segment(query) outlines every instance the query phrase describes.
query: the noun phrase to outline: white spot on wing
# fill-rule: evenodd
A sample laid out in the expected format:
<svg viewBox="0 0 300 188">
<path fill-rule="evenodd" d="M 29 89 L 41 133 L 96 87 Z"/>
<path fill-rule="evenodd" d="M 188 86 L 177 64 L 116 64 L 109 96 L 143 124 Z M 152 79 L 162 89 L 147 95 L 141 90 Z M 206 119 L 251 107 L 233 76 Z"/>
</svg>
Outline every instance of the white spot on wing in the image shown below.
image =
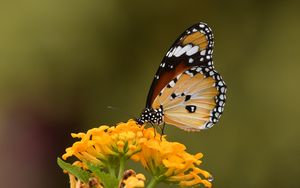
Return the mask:
<svg viewBox="0 0 300 188">
<path fill-rule="evenodd" d="M 180 46 L 178 46 L 174 52 L 174 54 L 173 52 L 174 56 L 179 57 L 176 55 L 178 52 L 179 51 L 183 48 Z"/>
<path fill-rule="evenodd" d="M 196 53 L 197 51 L 198 53 L 199 46 L 196 46 L 192 47 L 188 52 L 187 50 L 186 55 L 190 56 Z"/>
<path fill-rule="evenodd" d="M 184 72 L 191 77 L 195 76 L 192 74 L 194 73 L 192 73 L 188 71 Z"/>
<path fill-rule="evenodd" d="M 222 112 L 222 108 L 220 107 L 218 107 L 218 111 L 221 113 Z"/>
<path fill-rule="evenodd" d="M 170 54 L 169 52 L 168 57 L 172 57 L 174 52 L 176 49 L 175 47 L 174 49 L 170 50 Z"/>
<path fill-rule="evenodd" d="M 221 94 L 220 97 L 221 100 L 224 100 L 224 95 Z"/>
<path fill-rule="evenodd" d="M 223 94 L 225 92 L 225 88 L 223 87 L 220 89 Z"/>
<path fill-rule="evenodd" d="M 174 53 L 175 57 L 178 57 L 190 50 L 192 47 L 192 45 L 187 45 L 185 46 L 178 51 L 177 51 L 175 55 Z"/>
<path fill-rule="evenodd" d="M 173 80 L 168 84 L 173 88 L 175 86 L 175 82 Z"/>
<path fill-rule="evenodd" d="M 206 50 L 204 50 L 200 52 L 200 55 L 204 56 L 206 52 Z"/>
</svg>

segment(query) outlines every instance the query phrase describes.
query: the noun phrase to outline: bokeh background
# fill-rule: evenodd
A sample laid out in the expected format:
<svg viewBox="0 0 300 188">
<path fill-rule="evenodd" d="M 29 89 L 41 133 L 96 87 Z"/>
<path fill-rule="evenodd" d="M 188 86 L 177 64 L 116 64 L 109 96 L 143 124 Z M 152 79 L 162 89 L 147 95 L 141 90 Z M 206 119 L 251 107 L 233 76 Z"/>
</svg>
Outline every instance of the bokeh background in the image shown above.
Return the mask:
<svg viewBox="0 0 300 188">
<path fill-rule="evenodd" d="M 300 117 L 299 113 L 300 25 L 299 3 L 288 1 L 213 0 L 209 1 L 196 0 L 188 1 L 115 1 L 90 0 L 86 1 L 46 0 L 1 0 L 0 5 L 0 137 L 1 159 L 0 177 L 1 187 L 45 188 L 60 187 L 68 187 L 68 178 L 56 164 L 56 157 L 64 154 L 64 149 L 74 141 L 70 136 L 71 132 L 85 131 L 90 128 L 103 124 L 111 125 L 138 115 L 145 104 L 146 96 L 155 72 L 166 51 L 179 34 L 191 25 L 200 21 L 207 22 L 213 30 L 215 37 L 214 59 L 216 68 L 223 76 L 228 86 L 228 98 L 225 112 L 218 125 L 209 130 L 198 133 L 187 133 L 171 126 L 166 127 L 169 140 L 179 141 L 186 144 L 190 153 L 204 152 L 203 167 L 215 176 L 214 187 L 249 188 L 287 187 L 292 188 L 299 187 L 300 163 Z M 114 106 L 118 110 L 109 110 L 106 106 Z M 164 184 L 159 187 L 172 187 Z"/>
</svg>

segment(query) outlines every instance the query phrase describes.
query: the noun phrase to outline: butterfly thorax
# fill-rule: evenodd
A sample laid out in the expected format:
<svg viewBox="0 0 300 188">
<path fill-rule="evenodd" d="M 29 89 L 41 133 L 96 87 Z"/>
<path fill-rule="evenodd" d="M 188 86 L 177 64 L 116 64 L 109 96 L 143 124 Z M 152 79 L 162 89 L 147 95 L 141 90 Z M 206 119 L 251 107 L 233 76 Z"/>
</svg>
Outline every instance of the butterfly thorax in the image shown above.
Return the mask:
<svg viewBox="0 0 300 188">
<path fill-rule="evenodd" d="M 141 125 L 145 123 L 157 124 L 159 125 L 163 123 L 163 119 L 164 115 L 162 107 L 158 108 L 159 109 L 155 109 L 147 107 L 142 111 L 142 112 L 139 118 L 137 118 L 137 120 L 138 124 L 142 124 Z"/>
</svg>

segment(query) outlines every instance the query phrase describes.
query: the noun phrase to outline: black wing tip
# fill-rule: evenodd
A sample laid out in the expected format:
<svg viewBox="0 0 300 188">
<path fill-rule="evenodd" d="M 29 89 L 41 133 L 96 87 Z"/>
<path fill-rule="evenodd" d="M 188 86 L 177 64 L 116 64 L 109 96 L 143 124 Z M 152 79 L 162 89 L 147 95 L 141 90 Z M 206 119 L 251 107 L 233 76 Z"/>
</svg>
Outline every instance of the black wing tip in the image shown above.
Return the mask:
<svg viewBox="0 0 300 188">
<path fill-rule="evenodd" d="M 196 23 L 188 28 L 188 30 L 195 28 L 196 29 L 205 29 L 206 28 L 210 30 L 211 32 L 211 27 L 205 22 L 200 22 Z"/>
</svg>

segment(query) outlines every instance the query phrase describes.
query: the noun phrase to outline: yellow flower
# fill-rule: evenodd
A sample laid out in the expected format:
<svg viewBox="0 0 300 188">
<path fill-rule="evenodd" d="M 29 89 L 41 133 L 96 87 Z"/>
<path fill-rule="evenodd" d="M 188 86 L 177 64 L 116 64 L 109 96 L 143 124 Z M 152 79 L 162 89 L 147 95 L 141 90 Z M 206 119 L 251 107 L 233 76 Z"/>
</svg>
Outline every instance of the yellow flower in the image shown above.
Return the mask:
<svg viewBox="0 0 300 188">
<path fill-rule="evenodd" d="M 146 179 L 144 175 L 142 174 L 137 174 L 132 170 L 128 170 L 124 172 L 123 180 L 120 187 L 129 188 L 143 188 L 145 185 L 145 183 L 144 183 Z"/>
<path fill-rule="evenodd" d="M 164 181 L 170 183 L 174 183 L 178 184 L 183 187 L 187 187 L 199 184 L 202 184 L 206 187 L 212 187 L 211 183 L 207 179 L 212 176 L 207 172 L 202 170 L 198 167 L 201 163 L 200 159 L 204 156 L 200 153 L 193 155 L 186 152 L 186 148 L 184 145 L 177 142 L 168 142 L 163 136 L 161 139 L 157 139 L 161 137 L 157 132 L 155 137 L 150 134 L 149 130 L 154 130 L 152 129 L 144 130 L 144 136 L 146 136 L 143 142 L 141 142 L 141 152 L 137 153 L 130 158 L 139 162 L 159 181 Z"/>
<path fill-rule="evenodd" d="M 135 121 L 130 120 L 126 123 L 121 123 L 115 127 L 102 126 L 89 130 L 85 133 L 71 134 L 73 138 L 77 138 L 81 139 L 73 144 L 72 147 L 67 148 L 65 154 L 61 157 L 65 160 L 70 157 L 73 156 L 77 157 L 80 161 L 84 162 L 88 162 L 99 165 L 105 166 L 107 162 L 112 157 L 129 157 L 135 153 L 140 151 L 140 148 L 138 140 L 142 137 L 142 133 L 143 127 L 137 125 Z"/>
<path fill-rule="evenodd" d="M 177 184 L 183 187 L 189 187 L 201 184 L 209 188 L 213 185 L 209 180 L 211 176 L 209 172 L 200 169 L 201 159 L 204 156 L 200 153 L 193 155 L 186 152 L 186 148 L 183 144 L 176 142 L 170 142 L 166 140 L 166 135 L 162 136 L 152 128 L 145 128 L 139 125 L 134 120 L 130 120 L 126 123 L 121 123 L 116 126 L 110 127 L 104 125 L 97 128 L 90 129 L 85 133 L 71 134 L 73 138 L 80 139 L 70 147 L 66 149 L 66 153 L 61 157 L 65 160 L 73 155 L 79 160 L 74 165 L 78 166 L 85 170 L 93 171 L 88 164 L 92 164 L 99 168 L 100 171 L 108 172 L 112 175 L 115 175 L 124 188 L 135 188 L 144 187 L 145 177 L 141 174 L 134 174 L 122 179 L 122 175 L 124 171 L 125 161 L 129 159 L 140 162 L 153 177 L 148 186 L 153 187 L 158 183 L 162 181 L 169 183 Z M 71 186 L 78 182 L 74 182 L 74 177 L 70 176 Z M 106 182 L 99 177 L 100 182 Z M 114 172 L 119 168 L 119 173 Z"/>
</svg>

